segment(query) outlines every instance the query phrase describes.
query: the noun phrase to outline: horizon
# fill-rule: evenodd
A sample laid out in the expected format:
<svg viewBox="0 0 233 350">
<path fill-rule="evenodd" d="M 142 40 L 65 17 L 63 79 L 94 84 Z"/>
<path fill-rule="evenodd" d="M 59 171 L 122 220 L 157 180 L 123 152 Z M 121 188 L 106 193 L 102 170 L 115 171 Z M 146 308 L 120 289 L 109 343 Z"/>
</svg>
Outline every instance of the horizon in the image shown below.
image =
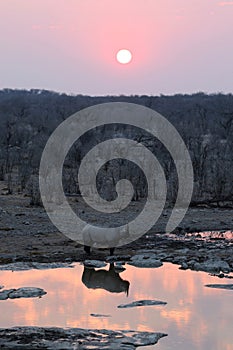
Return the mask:
<svg viewBox="0 0 233 350">
<path fill-rule="evenodd" d="M 227 96 L 232 96 L 233 92 L 221 92 L 223 91 L 216 92 L 212 92 L 198 91 L 190 93 L 177 93 L 175 92 L 170 94 L 166 94 L 160 93 L 155 95 L 145 94 L 111 94 L 95 95 L 79 93 L 68 93 L 64 91 L 60 91 L 44 89 L 32 88 L 24 89 L 26 88 L 10 88 L 6 87 L 0 89 L 0 92 L 7 92 L 8 89 L 10 93 L 11 92 L 19 92 L 36 93 L 41 94 L 39 93 L 44 92 L 53 93 L 59 95 L 65 95 L 69 97 L 75 97 L 79 96 L 88 97 L 94 97 L 92 98 L 99 97 L 144 97 L 142 96 L 151 97 L 166 97 L 187 96 L 191 96 L 204 95 L 209 97 L 214 96 L 220 95 Z"/>
</svg>

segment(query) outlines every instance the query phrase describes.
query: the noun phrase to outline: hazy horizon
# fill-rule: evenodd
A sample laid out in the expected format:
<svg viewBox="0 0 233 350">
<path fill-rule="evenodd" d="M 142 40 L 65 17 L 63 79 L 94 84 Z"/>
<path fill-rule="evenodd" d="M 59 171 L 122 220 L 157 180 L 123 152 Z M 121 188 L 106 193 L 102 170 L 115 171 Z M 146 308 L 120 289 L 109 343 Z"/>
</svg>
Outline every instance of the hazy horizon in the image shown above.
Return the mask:
<svg viewBox="0 0 233 350">
<path fill-rule="evenodd" d="M 203 94 L 207 96 L 224 95 L 232 95 L 233 93 L 233 92 L 214 92 L 196 91 L 188 93 L 186 92 L 180 92 L 176 93 L 176 92 L 168 94 L 159 93 L 155 94 L 147 94 L 131 93 L 125 94 L 119 93 L 111 94 L 107 93 L 99 94 L 89 94 L 76 92 L 70 92 L 53 90 L 40 88 L 21 88 L 1 87 L 0 91 L 8 90 L 19 91 L 23 91 L 30 92 L 34 90 L 43 91 L 48 91 L 48 92 L 57 94 L 62 95 L 64 94 L 68 96 L 73 96 L 94 97 L 92 98 L 99 97 L 118 97 L 122 96 L 127 97 L 137 97 L 135 96 L 141 97 L 145 96 L 150 97 L 173 97 L 181 95 L 182 96 L 194 96 L 199 94 Z"/>
</svg>

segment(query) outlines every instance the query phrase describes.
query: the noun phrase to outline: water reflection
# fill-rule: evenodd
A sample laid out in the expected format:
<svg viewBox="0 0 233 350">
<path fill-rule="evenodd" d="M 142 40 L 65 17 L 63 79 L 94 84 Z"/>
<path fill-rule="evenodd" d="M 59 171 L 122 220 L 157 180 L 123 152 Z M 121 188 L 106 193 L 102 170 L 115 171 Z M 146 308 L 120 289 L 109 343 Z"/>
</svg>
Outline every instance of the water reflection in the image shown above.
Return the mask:
<svg viewBox="0 0 233 350">
<path fill-rule="evenodd" d="M 205 231 L 207 232 L 191 233 L 186 234 L 187 237 L 194 237 L 198 239 L 213 240 L 233 240 L 233 232 L 231 231 Z"/>
<path fill-rule="evenodd" d="M 228 231 L 212 231 L 198 232 L 186 233 L 183 235 L 178 235 L 173 233 L 169 233 L 165 235 L 173 240 L 176 240 L 183 241 L 196 239 L 195 240 L 213 241 L 217 240 L 230 242 L 233 241 L 233 231 Z M 165 236 L 163 235 L 162 235 L 163 237 Z"/>
<path fill-rule="evenodd" d="M 86 273 L 82 265 L 76 264 L 74 269 L 37 270 L 13 272 L 7 271 L 0 271 L 0 284 L 4 285 L 6 289 L 23 287 L 27 286 L 40 287 L 47 291 L 47 295 L 39 299 L 30 299 L 8 300 L 0 302 L 0 327 L 9 327 L 19 325 L 51 326 L 93 328 L 118 329 L 132 329 L 144 331 L 158 331 L 167 333 L 168 337 L 163 339 L 153 348 L 160 350 L 176 349 L 183 350 L 210 349 L 233 350 L 232 326 L 233 322 L 232 303 L 233 291 L 212 289 L 204 287 L 204 284 L 219 283 L 219 278 L 200 272 L 179 270 L 177 266 L 170 264 L 164 264 L 162 268 L 152 269 L 139 269 L 132 266 L 127 266 L 126 270 L 112 280 L 119 279 L 114 288 L 120 291 L 123 281 L 130 281 L 130 293 L 128 299 L 124 291 L 112 293 L 110 284 L 112 269 L 106 268 L 105 278 L 99 278 L 98 270 L 91 270 L 90 278 L 84 277 Z M 168 302 L 167 306 L 151 306 L 127 309 L 118 309 L 117 305 L 140 299 L 156 299 Z M 108 318 L 95 318 L 90 316 L 91 313 L 112 315 Z M 220 283 L 230 283 L 232 280 L 222 279 Z"/>
<path fill-rule="evenodd" d="M 118 293 L 125 292 L 128 297 L 130 283 L 128 281 L 124 280 L 120 277 L 119 272 L 116 272 L 114 267 L 114 263 L 110 263 L 109 270 L 101 269 L 96 270 L 96 269 L 88 267 L 84 267 L 84 270 L 82 276 L 82 281 L 85 286 L 90 289 L 103 289 L 112 293 Z"/>
</svg>

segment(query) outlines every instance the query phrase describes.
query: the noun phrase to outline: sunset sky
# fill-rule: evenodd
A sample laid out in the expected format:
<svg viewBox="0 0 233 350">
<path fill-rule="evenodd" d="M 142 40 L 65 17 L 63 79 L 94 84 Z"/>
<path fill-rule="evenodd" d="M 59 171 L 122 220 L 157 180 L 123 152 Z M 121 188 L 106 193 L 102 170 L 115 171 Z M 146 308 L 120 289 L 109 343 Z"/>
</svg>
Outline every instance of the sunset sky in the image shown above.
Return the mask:
<svg viewBox="0 0 233 350">
<path fill-rule="evenodd" d="M 37 88 L 77 94 L 102 95 L 111 94 L 160 94 L 189 93 L 201 91 L 208 92 L 233 92 L 233 0 L 220 0 L 0 0 L 0 88 Z M 116 52 L 124 47 L 132 52 L 133 58 L 130 63 L 123 65 L 116 61 Z"/>
</svg>

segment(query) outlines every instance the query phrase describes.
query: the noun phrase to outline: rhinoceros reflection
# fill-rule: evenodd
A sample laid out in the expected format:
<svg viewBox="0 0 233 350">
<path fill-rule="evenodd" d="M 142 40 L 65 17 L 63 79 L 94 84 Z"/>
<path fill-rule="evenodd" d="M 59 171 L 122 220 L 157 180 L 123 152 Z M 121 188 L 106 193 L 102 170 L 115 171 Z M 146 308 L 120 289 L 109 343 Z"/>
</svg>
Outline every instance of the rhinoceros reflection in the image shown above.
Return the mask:
<svg viewBox="0 0 233 350">
<path fill-rule="evenodd" d="M 109 269 L 109 270 L 100 269 L 98 270 L 93 269 L 95 268 L 84 267 L 84 270 L 82 276 L 82 281 L 85 286 L 90 289 L 103 289 L 112 293 L 118 293 L 125 292 L 128 297 L 130 283 L 128 281 L 124 280 L 120 277 L 119 273 L 115 271 L 113 262 L 112 264 L 111 262 Z"/>
</svg>

